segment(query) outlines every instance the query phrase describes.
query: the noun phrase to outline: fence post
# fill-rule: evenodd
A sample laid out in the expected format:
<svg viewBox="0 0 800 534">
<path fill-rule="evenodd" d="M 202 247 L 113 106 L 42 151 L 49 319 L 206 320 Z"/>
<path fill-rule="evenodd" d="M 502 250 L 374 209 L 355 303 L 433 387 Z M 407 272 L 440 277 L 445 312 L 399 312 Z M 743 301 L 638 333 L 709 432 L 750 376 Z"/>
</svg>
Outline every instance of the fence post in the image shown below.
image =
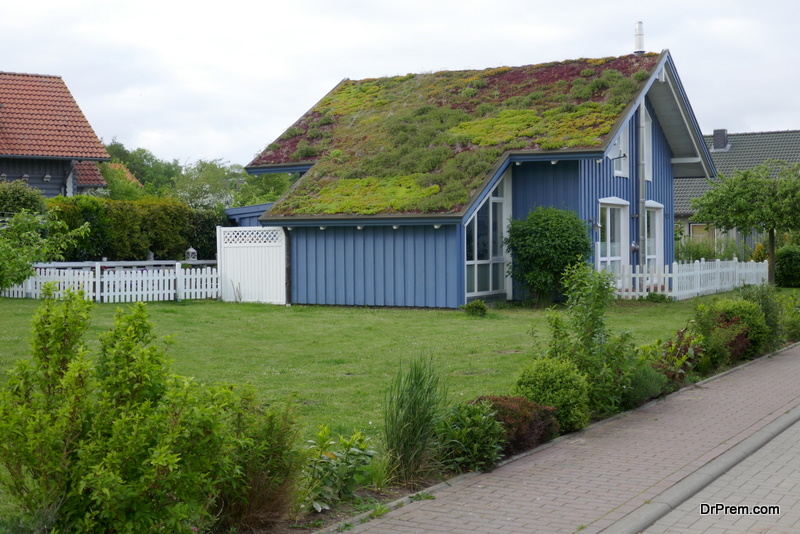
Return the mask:
<svg viewBox="0 0 800 534">
<path fill-rule="evenodd" d="M 100 262 L 95 262 L 95 274 L 94 293 L 93 300 L 96 302 L 102 302 L 102 270 Z"/>
<path fill-rule="evenodd" d="M 180 262 L 176 262 L 175 270 L 176 274 L 176 301 L 181 302 L 183 298 L 184 283 L 182 265 Z"/>
</svg>

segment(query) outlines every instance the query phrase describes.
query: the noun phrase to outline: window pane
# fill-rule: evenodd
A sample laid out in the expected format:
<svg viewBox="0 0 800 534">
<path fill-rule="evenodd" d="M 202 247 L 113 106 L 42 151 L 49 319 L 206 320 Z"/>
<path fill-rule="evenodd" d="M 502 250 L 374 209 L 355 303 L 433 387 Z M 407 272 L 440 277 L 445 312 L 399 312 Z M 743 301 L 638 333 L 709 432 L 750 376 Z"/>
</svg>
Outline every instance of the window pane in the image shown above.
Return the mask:
<svg viewBox="0 0 800 534">
<path fill-rule="evenodd" d="M 492 257 L 503 257 L 503 222 L 502 203 L 494 202 L 492 205 Z"/>
<path fill-rule="evenodd" d="M 492 290 L 495 291 L 504 290 L 504 275 L 505 263 L 492 263 Z"/>
<path fill-rule="evenodd" d="M 474 250 L 474 234 L 475 220 L 473 219 L 467 224 L 466 231 L 466 257 L 467 261 L 474 261 L 475 257 Z"/>
<path fill-rule="evenodd" d="M 475 293 L 475 280 L 474 282 L 475 274 L 475 265 L 467 265 L 466 273 L 467 281 L 466 279 L 467 285 L 467 293 Z"/>
<path fill-rule="evenodd" d="M 480 209 L 477 214 L 476 219 L 477 225 L 476 229 L 477 235 L 477 260 L 489 260 L 489 208 L 490 202 L 486 202 Z"/>
<path fill-rule="evenodd" d="M 656 253 L 656 232 L 655 228 L 656 224 L 655 218 L 657 213 L 653 210 L 647 210 L 646 227 L 646 235 L 647 239 L 646 252 L 647 256 L 654 256 Z"/>
<path fill-rule="evenodd" d="M 609 229 L 609 256 L 614 257 L 620 256 L 621 252 L 620 219 L 620 208 L 609 208 L 609 215 L 608 219 Z"/>
<path fill-rule="evenodd" d="M 490 291 L 490 264 L 480 264 L 476 267 L 478 268 L 478 273 L 477 290 L 480 292 Z"/>
</svg>

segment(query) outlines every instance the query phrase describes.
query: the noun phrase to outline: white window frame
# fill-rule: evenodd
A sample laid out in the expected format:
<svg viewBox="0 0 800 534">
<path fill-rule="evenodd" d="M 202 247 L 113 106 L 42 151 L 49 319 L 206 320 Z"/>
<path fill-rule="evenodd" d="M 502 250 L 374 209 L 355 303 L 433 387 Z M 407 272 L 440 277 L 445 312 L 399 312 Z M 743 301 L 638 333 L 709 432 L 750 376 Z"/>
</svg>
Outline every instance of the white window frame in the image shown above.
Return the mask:
<svg viewBox="0 0 800 534">
<path fill-rule="evenodd" d="M 652 118 L 650 113 L 646 106 L 645 107 L 643 102 L 644 110 L 644 137 L 643 142 L 644 146 L 642 148 L 643 152 L 644 164 L 645 180 L 652 182 L 653 178 L 653 133 Z"/>
<path fill-rule="evenodd" d="M 614 150 L 612 150 L 611 154 L 614 166 L 614 175 L 621 177 L 629 177 L 629 167 L 630 131 L 627 123 L 622 129 L 614 144 Z"/>
<path fill-rule="evenodd" d="M 469 245 L 465 246 L 465 290 L 467 298 L 507 293 L 510 289 L 506 271 L 508 259 L 503 242 L 510 217 L 511 206 L 510 199 L 510 180 L 505 175 L 496 185 L 474 213 L 465 226 L 465 240 L 470 236 L 469 228 L 471 228 L 473 258 L 469 258 Z M 488 252 L 488 259 L 478 259 L 478 245 L 481 239 L 478 233 L 477 215 L 488 205 L 488 234 L 486 238 L 486 245 Z M 501 215 L 497 244 L 492 233 L 492 223 L 494 219 L 494 213 L 499 211 Z M 479 289 L 479 284 L 481 280 L 480 272 L 482 268 L 488 270 L 488 289 Z M 493 277 L 493 271 L 498 271 L 498 278 Z"/>
<path fill-rule="evenodd" d="M 629 219 L 630 203 L 617 197 L 609 197 L 598 200 L 598 240 L 595 244 L 596 270 L 607 270 L 617 275 L 621 274 L 623 268 L 629 265 L 630 261 L 629 247 L 627 245 L 630 235 Z M 619 220 L 617 226 L 617 237 L 619 244 L 619 253 L 611 256 L 610 245 L 612 227 L 609 223 L 607 218 L 603 216 L 603 211 L 612 209 L 619 209 Z M 607 242 L 605 253 L 603 255 L 602 244 Z M 614 213 L 610 211 L 606 213 Z"/>
<path fill-rule="evenodd" d="M 664 205 L 657 202 L 648 200 L 645 204 L 646 217 L 645 228 L 646 233 L 643 252 L 645 255 L 646 265 L 650 268 L 662 269 L 664 264 L 664 257 L 663 253 L 664 245 Z M 651 238 L 653 241 L 652 254 L 649 247 Z"/>
</svg>

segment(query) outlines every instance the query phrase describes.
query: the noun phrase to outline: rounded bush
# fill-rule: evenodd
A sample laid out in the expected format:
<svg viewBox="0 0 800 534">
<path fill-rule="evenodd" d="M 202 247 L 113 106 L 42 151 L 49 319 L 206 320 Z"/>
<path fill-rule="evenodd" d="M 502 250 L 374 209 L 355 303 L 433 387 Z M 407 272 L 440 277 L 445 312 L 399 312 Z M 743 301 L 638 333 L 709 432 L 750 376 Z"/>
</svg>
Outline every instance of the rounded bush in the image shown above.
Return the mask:
<svg viewBox="0 0 800 534">
<path fill-rule="evenodd" d="M 775 265 L 775 282 L 780 287 L 791 287 L 795 288 L 800 287 L 800 246 L 789 245 L 782 248 L 776 252 Z"/>
<path fill-rule="evenodd" d="M 500 396 L 480 396 L 472 402 L 488 402 L 494 412 L 494 418 L 504 427 L 505 439 L 504 453 L 508 455 L 531 449 L 558 436 L 560 432 L 559 424 L 554 415 L 555 409 L 549 406 L 540 405 L 530 401 L 524 397 Z"/>
<path fill-rule="evenodd" d="M 714 306 L 714 310 L 722 321 L 728 322 L 738 318 L 740 324 L 747 328 L 747 338 L 750 342 L 750 346 L 746 351 L 744 355 L 747 357 L 751 357 L 760 353 L 763 348 L 768 344 L 771 334 L 770 329 L 767 325 L 764 314 L 760 307 L 756 303 L 745 300 L 722 299 L 715 302 Z"/>
<path fill-rule="evenodd" d="M 487 471 L 494 467 L 501 455 L 505 432 L 501 424 L 495 419 L 491 404 L 484 402 L 456 404 L 437 426 L 438 448 L 438 456 L 441 463 L 445 468 L 455 471 Z"/>
<path fill-rule="evenodd" d="M 481 317 L 485 317 L 488 311 L 488 307 L 483 300 L 477 299 L 470 302 L 466 304 L 461 306 L 461 308 L 468 316 Z"/>
<path fill-rule="evenodd" d="M 512 389 L 512 395 L 522 396 L 533 402 L 555 407 L 555 416 L 563 433 L 580 430 L 588 424 L 590 415 L 589 408 L 588 385 L 587 380 L 573 363 L 564 360 L 542 357 L 536 359 L 522 371 L 515 385 Z"/>
</svg>

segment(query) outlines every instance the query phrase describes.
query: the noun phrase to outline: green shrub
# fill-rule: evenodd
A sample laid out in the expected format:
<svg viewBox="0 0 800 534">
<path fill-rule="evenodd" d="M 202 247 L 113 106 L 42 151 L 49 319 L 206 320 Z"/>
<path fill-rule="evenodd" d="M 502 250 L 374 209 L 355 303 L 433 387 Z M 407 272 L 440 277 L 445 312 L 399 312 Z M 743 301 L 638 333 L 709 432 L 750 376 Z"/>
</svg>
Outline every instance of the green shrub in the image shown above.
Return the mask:
<svg viewBox="0 0 800 534">
<path fill-rule="evenodd" d="M 551 332 L 551 339 L 547 354 L 551 357 L 571 361 L 586 378 L 589 386 L 589 409 L 598 414 L 616 413 L 621 408 L 622 394 L 628 386 L 636 366 L 636 352 L 629 333 L 611 333 L 605 323 L 605 311 L 614 298 L 615 288 L 612 275 L 604 271 L 596 271 L 587 263 L 579 263 L 567 268 L 564 273 L 564 284 L 568 299 L 565 317 L 553 311 L 547 317 Z"/>
<path fill-rule="evenodd" d="M 721 299 L 714 303 L 713 308 L 723 321 L 730 322 L 736 317 L 746 329 L 746 336 L 750 345 L 744 352 L 743 357 L 752 357 L 762 353 L 764 348 L 768 345 L 771 333 L 765 319 L 764 314 L 756 303 L 747 300 Z"/>
<path fill-rule="evenodd" d="M 643 404 L 647 401 L 660 395 L 665 392 L 668 384 L 668 380 L 666 376 L 652 367 L 648 362 L 644 361 L 636 369 L 632 375 L 630 385 L 623 391 L 621 403 L 621 407 L 626 410 L 635 408 Z"/>
<path fill-rule="evenodd" d="M 540 357 L 533 360 L 521 373 L 511 391 L 512 395 L 521 396 L 535 403 L 553 407 L 562 432 L 570 432 L 579 430 L 587 425 L 590 417 L 588 392 L 589 388 L 585 377 L 572 362 L 548 357 Z"/>
<path fill-rule="evenodd" d="M 505 241 L 506 249 L 512 257 L 511 269 L 516 277 L 525 287 L 530 297 L 536 301 L 550 299 L 554 293 L 562 289 L 562 274 L 569 265 L 585 260 L 591 254 L 591 244 L 586 223 L 574 212 L 552 208 L 539 207 L 529 213 L 526 220 L 512 220 Z"/>
<path fill-rule="evenodd" d="M 441 466 L 448 470 L 461 472 L 468 471 L 487 471 L 493 468 L 501 456 L 505 434 L 502 425 L 495 419 L 491 404 L 483 402 L 455 404 L 437 426 L 438 446 L 438 460 Z"/>
<path fill-rule="evenodd" d="M 494 413 L 494 417 L 503 427 L 505 433 L 504 442 L 504 453 L 509 455 L 531 449 L 558 436 L 560 431 L 558 422 L 554 415 L 555 409 L 551 407 L 538 404 L 530 401 L 524 397 L 498 396 L 481 396 L 472 402 L 489 402 Z"/>
<path fill-rule="evenodd" d="M 800 297 L 796 291 L 792 291 L 791 295 L 784 296 L 780 300 L 783 310 L 782 319 L 783 317 L 783 329 L 786 339 L 791 342 L 795 342 L 800 341 Z"/>
<path fill-rule="evenodd" d="M 144 304 L 135 304 L 128 315 L 118 312 L 113 330 L 102 336 L 96 363 L 82 341 L 89 324 L 89 304 L 81 294 L 67 291 L 63 302 L 54 301 L 51 286 L 34 324 L 31 361 L 18 362 L 0 393 L 0 461 L 6 473 L 1 481 L 6 493 L 29 517 L 47 518 L 47 524 L 38 525 L 43 531 L 78 532 L 189 532 L 210 527 L 229 503 L 220 502 L 221 493 L 239 504 L 247 499 L 248 489 L 261 479 L 282 488 L 291 477 L 289 438 L 273 441 L 274 447 L 253 442 L 264 437 L 265 427 L 254 430 L 241 424 L 257 417 L 250 400 L 229 387 L 205 387 L 190 379 L 171 375 L 163 347 L 156 346 Z M 291 422 L 279 423 L 285 436 L 292 436 Z M 286 469 L 272 472 L 276 456 Z"/>
<path fill-rule="evenodd" d="M 89 231 L 70 248 L 65 253 L 66 261 L 98 261 L 106 255 L 112 240 L 111 229 L 111 223 L 108 216 L 106 199 L 83 195 L 71 197 L 56 197 L 48 200 L 48 208 L 54 211 L 59 220 L 64 221 L 71 230 L 79 227 L 85 223 L 89 224 Z"/>
<path fill-rule="evenodd" d="M 46 212 L 46 205 L 44 197 L 41 191 L 32 187 L 20 180 L 14 180 L 9 182 L 4 181 L 0 181 L 0 214 L 11 214 L 23 211 L 40 214 Z"/>
<path fill-rule="evenodd" d="M 800 246 L 792 245 L 787 245 L 778 250 L 775 255 L 775 281 L 778 286 L 783 287 L 796 288 L 800 287 Z"/>
<path fill-rule="evenodd" d="M 384 444 L 388 453 L 396 462 L 396 473 L 403 484 L 412 487 L 433 470 L 436 450 L 436 428 L 443 414 L 446 392 L 434 367 L 432 359 L 418 358 L 410 363 L 407 370 L 400 369 L 388 388 L 384 408 Z"/>
<path fill-rule="evenodd" d="M 739 294 L 744 300 L 752 302 L 758 305 L 763 314 L 766 325 L 769 331 L 769 335 L 763 346 L 763 350 L 772 350 L 780 346 L 784 338 L 782 313 L 783 315 L 783 307 L 779 299 L 775 287 L 768 284 L 762 284 L 760 285 L 748 285 L 742 286 L 739 290 Z"/>
<path fill-rule="evenodd" d="M 110 243 L 104 254 L 109 260 L 116 261 L 143 260 L 147 258 L 149 243 L 144 227 L 147 223 L 143 213 L 137 202 L 110 200 L 106 202 L 108 219 L 110 224 Z"/>
<path fill-rule="evenodd" d="M 477 299 L 478 300 L 473 300 L 464 305 L 461 306 L 461 308 L 468 316 L 479 317 L 485 317 L 488 311 L 488 307 L 483 300 Z"/>
<path fill-rule="evenodd" d="M 649 346 L 643 347 L 639 350 L 650 353 L 648 357 L 654 368 L 666 377 L 672 389 L 677 389 L 685 384 L 695 365 L 702 356 L 703 350 L 702 344 L 703 338 L 697 331 L 693 322 L 686 327 L 677 331 L 673 338 L 662 344 L 659 342 Z"/>
<path fill-rule="evenodd" d="M 334 502 L 352 497 L 359 477 L 363 475 L 375 452 L 369 445 L 370 439 L 358 430 L 349 438 L 339 435 L 339 446 L 334 448 L 336 441 L 332 440 L 330 428 L 324 425 L 318 429 L 314 439 L 308 441 L 309 445 L 307 449 L 308 465 L 304 475 L 306 501 L 305 505 L 307 509 L 319 512 L 330 507 Z"/>
</svg>

